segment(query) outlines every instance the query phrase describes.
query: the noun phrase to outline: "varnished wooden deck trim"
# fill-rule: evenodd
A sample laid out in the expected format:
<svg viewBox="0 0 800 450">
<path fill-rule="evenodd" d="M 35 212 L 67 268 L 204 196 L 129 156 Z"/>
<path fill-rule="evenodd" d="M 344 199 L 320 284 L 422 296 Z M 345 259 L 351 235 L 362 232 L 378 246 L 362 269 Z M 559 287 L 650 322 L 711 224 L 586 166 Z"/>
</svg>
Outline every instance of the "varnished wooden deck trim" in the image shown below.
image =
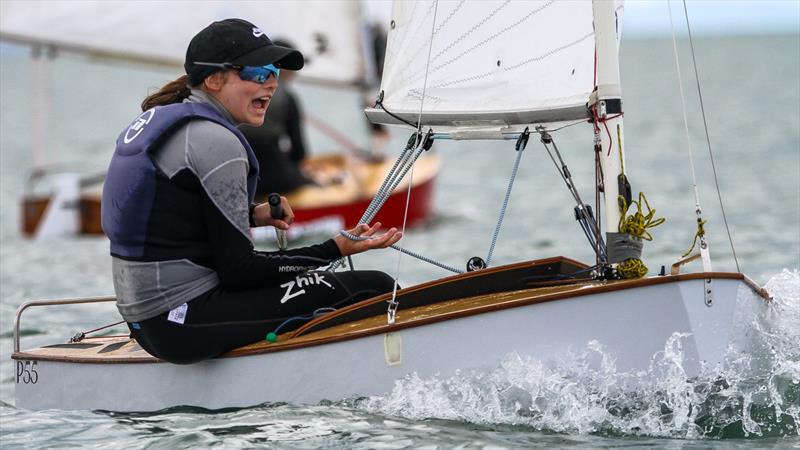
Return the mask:
<svg viewBox="0 0 800 450">
<path fill-rule="evenodd" d="M 561 256 L 521 262 L 489 268 L 479 271 L 461 273 L 411 286 L 397 291 L 397 297 L 399 298 L 407 294 L 418 292 L 437 286 L 441 286 L 446 284 L 499 273 L 530 267 L 564 263 L 571 264 L 583 269 L 588 269 L 589 266 L 575 260 Z M 391 292 L 359 302 L 355 304 L 346 306 L 330 313 L 312 320 L 292 332 L 287 339 L 296 338 L 305 334 L 320 324 L 345 315 L 369 305 L 388 302 L 392 296 Z M 575 284 L 575 279 L 570 279 L 560 282 L 550 282 L 546 285 L 563 284 Z"/>
<path fill-rule="evenodd" d="M 451 300 L 399 311 L 396 324 L 387 325 L 385 314 L 338 325 L 308 334 L 302 334 L 302 328 L 289 335 L 279 336 L 278 342 L 272 344 L 261 341 L 228 352 L 221 357 L 241 357 L 328 344 L 406 329 L 458 318 L 534 304 L 579 297 L 637 287 L 645 287 L 677 282 L 685 280 L 724 279 L 741 280 L 757 294 L 765 299 L 769 299 L 767 293 L 754 282 L 740 273 L 711 272 L 660 276 L 636 280 L 603 282 L 590 281 L 483 295 L 470 298 Z M 11 359 L 103 364 L 128 363 L 153 363 L 162 361 L 134 348 L 132 342 L 104 355 L 97 355 L 99 348 L 78 350 L 72 349 L 40 348 L 14 353 Z M 352 310 L 364 305 L 387 301 L 388 296 L 380 296 L 347 308 Z M 410 290 L 418 290 L 447 280 L 471 275 L 464 274 L 408 288 Z M 93 338 L 91 342 L 98 342 L 106 345 L 127 340 L 127 338 Z M 323 320 L 332 314 L 315 320 Z"/>
<path fill-rule="evenodd" d="M 576 284 L 529 289 L 499 294 L 493 294 L 443 303 L 453 308 L 449 311 L 443 311 L 431 316 L 417 318 L 413 315 L 428 307 L 415 308 L 398 314 L 396 324 L 387 325 L 385 315 L 359 321 L 353 324 L 340 325 L 307 335 L 303 335 L 281 339 L 276 343 L 257 342 L 228 352 L 222 357 L 234 357 L 294 349 L 337 342 L 391 332 L 457 318 L 528 305 L 615 291 L 637 287 L 645 287 L 677 282 L 686 280 L 723 279 L 742 280 L 762 298 L 769 299 L 761 294 L 763 290 L 740 273 L 711 272 L 661 276 L 634 280 L 625 280 L 605 282 L 585 282 Z M 346 329 L 372 320 L 378 319 L 375 326 L 360 328 L 355 331 Z M 380 297 L 366 301 L 378 301 Z"/>
<path fill-rule="evenodd" d="M 163 361 L 150 355 L 138 346 L 135 341 L 126 336 L 102 336 L 100 337 L 86 337 L 81 343 L 97 343 L 101 346 L 88 349 L 77 350 L 66 348 L 54 348 L 42 347 L 12 353 L 12 360 L 50 361 L 72 363 L 112 364 L 123 363 L 157 363 Z M 97 352 L 110 345 L 120 343 L 126 343 L 117 349 L 106 354 L 98 354 Z"/>
</svg>

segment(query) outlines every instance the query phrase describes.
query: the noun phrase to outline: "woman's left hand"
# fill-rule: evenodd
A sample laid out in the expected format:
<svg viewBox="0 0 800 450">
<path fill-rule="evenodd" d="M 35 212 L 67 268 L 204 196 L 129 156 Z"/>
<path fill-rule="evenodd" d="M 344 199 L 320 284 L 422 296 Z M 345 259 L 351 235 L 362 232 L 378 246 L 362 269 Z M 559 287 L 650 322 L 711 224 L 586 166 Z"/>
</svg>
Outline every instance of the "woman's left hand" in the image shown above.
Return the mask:
<svg viewBox="0 0 800 450">
<path fill-rule="evenodd" d="M 381 226 L 381 222 L 377 222 L 372 226 L 365 224 L 361 224 L 350 230 L 346 230 L 351 234 L 362 237 L 367 237 L 370 239 L 356 241 L 349 239 L 344 236 L 340 235 L 335 236 L 334 239 L 342 255 L 345 256 L 363 252 L 371 249 L 386 248 L 398 242 L 402 235 L 395 227 L 391 228 L 382 235 L 377 237 L 372 237 Z"/>
<path fill-rule="evenodd" d="M 272 219 L 270 212 L 270 206 L 267 202 L 259 204 L 256 206 L 253 212 L 253 219 L 256 226 L 273 226 L 276 228 L 286 231 L 294 220 L 294 215 L 292 210 L 286 197 L 281 196 L 281 205 L 283 212 L 283 217 L 280 219 Z"/>
</svg>

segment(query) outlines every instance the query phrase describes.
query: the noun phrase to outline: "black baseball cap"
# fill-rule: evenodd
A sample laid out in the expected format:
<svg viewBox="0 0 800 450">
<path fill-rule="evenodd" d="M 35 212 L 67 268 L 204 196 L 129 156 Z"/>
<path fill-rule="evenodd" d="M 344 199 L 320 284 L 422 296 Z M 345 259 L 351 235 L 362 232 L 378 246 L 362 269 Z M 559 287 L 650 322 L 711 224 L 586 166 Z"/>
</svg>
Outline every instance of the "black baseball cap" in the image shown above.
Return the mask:
<svg viewBox="0 0 800 450">
<path fill-rule="evenodd" d="M 225 19 L 225 20 L 213 22 L 193 37 L 187 49 L 184 67 L 192 85 L 198 84 L 208 76 L 220 70 L 220 68 L 196 65 L 194 62 L 230 63 L 248 66 L 261 66 L 272 64 L 279 68 L 298 70 L 304 66 L 304 57 L 299 51 L 274 44 L 262 30 L 253 24 L 243 19 Z"/>
</svg>

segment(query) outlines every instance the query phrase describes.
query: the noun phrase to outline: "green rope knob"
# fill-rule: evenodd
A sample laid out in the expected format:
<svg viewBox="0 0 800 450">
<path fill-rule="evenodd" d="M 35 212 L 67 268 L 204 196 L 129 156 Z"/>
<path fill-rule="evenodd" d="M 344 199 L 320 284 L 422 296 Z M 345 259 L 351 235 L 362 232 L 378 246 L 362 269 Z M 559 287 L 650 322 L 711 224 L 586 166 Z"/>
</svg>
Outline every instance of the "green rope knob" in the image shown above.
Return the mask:
<svg viewBox="0 0 800 450">
<path fill-rule="evenodd" d="M 277 335 L 273 332 L 268 332 L 266 336 L 266 340 L 271 343 L 273 343 L 277 341 Z"/>
</svg>

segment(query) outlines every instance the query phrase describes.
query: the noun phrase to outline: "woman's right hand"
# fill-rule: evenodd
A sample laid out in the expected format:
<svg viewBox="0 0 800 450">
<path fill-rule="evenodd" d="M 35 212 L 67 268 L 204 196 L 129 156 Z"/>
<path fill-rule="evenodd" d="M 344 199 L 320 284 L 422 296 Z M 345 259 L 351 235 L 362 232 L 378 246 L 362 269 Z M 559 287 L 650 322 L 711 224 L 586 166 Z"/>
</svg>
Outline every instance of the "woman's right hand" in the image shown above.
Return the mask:
<svg viewBox="0 0 800 450">
<path fill-rule="evenodd" d="M 261 203 L 256 206 L 253 212 L 253 217 L 255 225 L 259 227 L 264 226 L 273 226 L 278 229 L 287 230 L 294 220 L 294 214 L 290 205 L 286 197 L 281 196 L 281 206 L 283 213 L 283 217 L 279 219 L 272 219 L 270 211 L 270 206 L 268 202 Z"/>
<path fill-rule="evenodd" d="M 403 234 L 395 228 L 391 228 L 382 235 L 377 237 L 371 237 L 380 229 L 381 223 L 377 222 L 372 226 L 365 224 L 360 224 L 347 232 L 356 236 L 365 237 L 369 237 L 369 239 L 355 241 L 341 235 L 334 236 L 334 239 L 342 255 L 347 256 L 363 252 L 369 250 L 389 247 L 399 241 Z"/>
</svg>

